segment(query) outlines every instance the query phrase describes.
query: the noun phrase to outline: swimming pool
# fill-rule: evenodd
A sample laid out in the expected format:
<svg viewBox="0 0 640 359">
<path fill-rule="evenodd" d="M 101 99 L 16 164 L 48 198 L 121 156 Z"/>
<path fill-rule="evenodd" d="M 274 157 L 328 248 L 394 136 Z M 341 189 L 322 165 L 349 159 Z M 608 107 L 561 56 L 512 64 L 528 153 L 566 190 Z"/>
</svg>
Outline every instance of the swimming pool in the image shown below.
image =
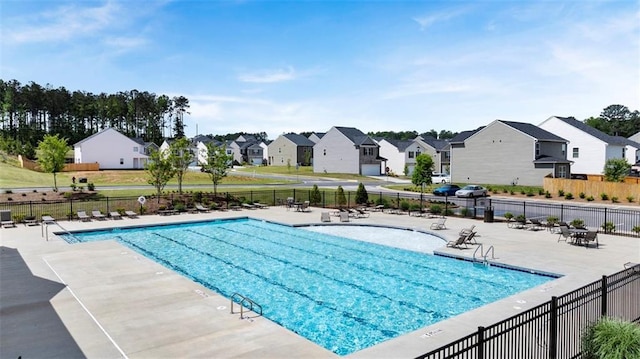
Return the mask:
<svg viewBox="0 0 640 359">
<path fill-rule="evenodd" d="M 447 258 L 339 237 L 251 219 L 218 221 L 75 233 L 69 240 L 89 241 L 115 239 L 168 267 L 227 297 L 239 293 L 250 298 L 261 305 L 265 317 L 340 355 L 346 355 L 459 314 L 554 279 L 529 273 L 479 265 Z"/>
</svg>

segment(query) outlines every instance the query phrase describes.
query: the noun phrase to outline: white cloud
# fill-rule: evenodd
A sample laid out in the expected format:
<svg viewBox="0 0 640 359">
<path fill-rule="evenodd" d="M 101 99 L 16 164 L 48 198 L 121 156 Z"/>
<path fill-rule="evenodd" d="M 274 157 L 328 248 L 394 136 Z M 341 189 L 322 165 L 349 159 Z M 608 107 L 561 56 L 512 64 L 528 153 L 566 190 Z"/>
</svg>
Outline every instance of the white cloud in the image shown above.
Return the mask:
<svg viewBox="0 0 640 359">
<path fill-rule="evenodd" d="M 465 8 L 461 8 L 452 10 L 443 11 L 427 15 L 416 17 L 412 19 L 419 24 L 421 30 L 424 30 L 436 23 L 441 22 L 445 22 L 462 15 L 469 11 Z"/>
<path fill-rule="evenodd" d="M 272 83 L 288 81 L 294 80 L 297 77 L 296 72 L 293 67 L 289 66 L 287 68 L 283 69 L 267 70 L 263 70 L 251 73 L 242 74 L 238 76 L 239 81 L 243 82 L 256 83 Z"/>
<path fill-rule="evenodd" d="M 55 10 L 29 16 L 22 20 L 23 24 L 6 28 L 4 29 L 7 41 L 14 43 L 29 43 L 48 42 L 67 41 L 77 38 L 90 36 L 108 27 L 113 20 L 117 18 L 120 8 L 115 2 L 107 2 L 101 6 L 85 8 L 72 5 L 61 7 Z"/>
</svg>

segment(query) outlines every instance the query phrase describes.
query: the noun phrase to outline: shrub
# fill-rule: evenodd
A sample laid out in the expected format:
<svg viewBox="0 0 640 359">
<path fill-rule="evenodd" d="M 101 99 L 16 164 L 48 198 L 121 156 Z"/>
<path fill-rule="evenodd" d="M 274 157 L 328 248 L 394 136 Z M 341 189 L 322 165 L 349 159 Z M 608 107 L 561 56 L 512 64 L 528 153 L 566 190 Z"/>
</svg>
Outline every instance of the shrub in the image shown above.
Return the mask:
<svg viewBox="0 0 640 359">
<path fill-rule="evenodd" d="M 505 187 L 503 190 L 503 193 L 508 193 L 508 191 Z"/>
<path fill-rule="evenodd" d="M 520 193 L 522 194 L 520 195 L 525 195 L 526 193 L 527 192 L 523 189 L 521 189 Z"/>
<path fill-rule="evenodd" d="M 442 213 L 442 207 L 439 205 L 435 204 L 430 206 L 429 211 L 434 214 L 437 215 Z"/>
<path fill-rule="evenodd" d="M 635 198 L 632 196 L 630 195 L 626 197 L 626 198 L 629 203 L 633 203 Z"/>
<path fill-rule="evenodd" d="M 507 219 L 507 221 L 509 221 L 513 219 L 514 215 L 512 213 L 508 212 L 507 211 L 504 215 L 505 219 Z"/>
<path fill-rule="evenodd" d="M 400 202 L 400 209 L 404 211 L 408 211 L 410 207 L 410 205 L 408 201 L 404 201 L 404 200 Z"/>
<path fill-rule="evenodd" d="M 454 213 L 452 209 L 448 208 L 444 211 L 444 214 L 447 216 L 452 216 Z"/>
<path fill-rule="evenodd" d="M 411 203 L 409 206 L 409 211 L 413 212 L 417 212 L 421 210 L 420 204 L 416 203 Z"/>
<path fill-rule="evenodd" d="M 531 197 L 535 195 L 533 191 L 530 189 L 526 194 L 526 196 Z"/>
<path fill-rule="evenodd" d="M 608 195 L 606 193 L 602 193 L 600 196 L 603 201 L 605 201 L 609 199 Z"/>
<path fill-rule="evenodd" d="M 558 197 L 564 197 L 565 192 L 563 191 L 565 190 L 560 189 L 562 190 L 558 190 Z"/>
<path fill-rule="evenodd" d="M 37 189 L 33 189 L 32 193 L 33 191 L 33 193 L 37 193 Z"/>
<path fill-rule="evenodd" d="M 522 222 L 523 224 L 526 220 L 526 218 L 524 214 L 520 214 L 515 217 L 515 218 L 517 222 Z"/>
<path fill-rule="evenodd" d="M 640 234 L 640 225 L 636 225 L 638 226 L 634 226 L 632 229 L 632 231 L 636 233 L 636 234 Z"/>
<path fill-rule="evenodd" d="M 589 196 L 585 199 L 590 202 L 593 201 L 594 201 L 594 197 L 593 196 Z"/>
<path fill-rule="evenodd" d="M 12 194 L 13 193 L 12 190 L 7 189 L 6 191 L 5 189 L 5 194 Z"/>
<path fill-rule="evenodd" d="M 548 224 L 552 225 L 557 223 L 559 222 L 559 218 L 556 216 L 548 216 L 546 220 Z"/>
<path fill-rule="evenodd" d="M 612 196 L 611 199 L 612 203 L 619 203 L 619 200 L 617 196 Z"/>
<path fill-rule="evenodd" d="M 579 194 L 579 198 L 584 199 L 585 199 L 586 195 L 584 192 L 580 192 Z"/>
<path fill-rule="evenodd" d="M 588 326 L 582 335 L 583 358 L 588 359 L 598 359 L 602 358 L 613 359 L 640 358 L 640 326 L 634 323 L 612 318 L 604 317 Z"/>
<path fill-rule="evenodd" d="M 565 199 L 568 200 L 572 200 L 574 198 L 572 194 L 573 193 L 569 193 L 565 194 Z"/>
<path fill-rule="evenodd" d="M 122 216 L 124 216 L 126 211 L 126 209 L 124 208 L 117 208 L 116 211 Z"/>
<path fill-rule="evenodd" d="M 322 195 L 317 185 L 318 184 L 314 184 L 310 194 L 310 203 L 316 205 L 322 202 Z"/>
<path fill-rule="evenodd" d="M 355 200 L 356 204 L 364 204 L 368 203 L 368 194 L 365 187 L 363 183 L 359 183 L 356 193 L 356 195 Z"/>
<path fill-rule="evenodd" d="M 509 195 L 513 195 L 516 193 L 512 190 L 511 189 L 509 193 L 511 194 Z"/>
<path fill-rule="evenodd" d="M 70 187 L 72 191 L 76 191 L 77 187 L 77 185 L 75 184 L 71 184 Z"/>
<path fill-rule="evenodd" d="M 376 205 L 382 205 L 386 208 L 389 207 L 389 203 L 387 199 L 383 197 L 379 197 L 375 202 Z"/>
<path fill-rule="evenodd" d="M 606 233 L 610 233 L 614 232 L 616 227 L 614 223 L 609 221 L 602 224 L 601 227 L 605 232 Z"/>
<path fill-rule="evenodd" d="M 176 203 L 174 206 L 174 210 L 175 210 L 179 212 L 185 212 L 186 210 L 185 204 L 183 203 Z"/>
<path fill-rule="evenodd" d="M 584 223 L 585 223 L 583 219 L 575 218 L 577 219 L 573 219 L 570 223 L 571 226 L 578 228 L 584 227 Z"/>
<path fill-rule="evenodd" d="M 460 215 L 464 217 L 470 216 L 471 212 L 471 209 L 466 207 L 464 207 L 460 209 Z"/>
<path fill-rule="evenodd" d="M 22 193 L 21 195 L 22 197 L 26 197 L 26 193 Z"/>
<path fill-rule="evenodd" d="M 551 196 L 550 192 L 546 191 L 545 196 L 545 198 L 552 198 L 552 194 Z"/>
<path fill-rule="evenodd" d="M 541 189 L 538 190 L 538 195 L 542 196 L 546 194 L 547 193 L 549 192 L 545 192 L 545 190 L 541 188 Z"/>
<path fill-rule="evenodd" d="M 13 201 L 12 197 L 8 197 L 7 200 L 9 201 Z"/>
</svg>

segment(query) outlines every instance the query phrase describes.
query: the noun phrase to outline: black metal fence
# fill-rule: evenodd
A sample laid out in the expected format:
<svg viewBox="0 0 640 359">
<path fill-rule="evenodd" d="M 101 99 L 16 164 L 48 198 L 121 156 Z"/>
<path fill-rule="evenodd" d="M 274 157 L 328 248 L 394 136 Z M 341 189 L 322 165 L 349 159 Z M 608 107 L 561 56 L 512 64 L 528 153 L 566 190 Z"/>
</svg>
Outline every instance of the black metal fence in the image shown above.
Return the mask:
<svg viewBox="0 0 640 359">
<path fill-rule="evenodd" d="M 581 337 L 587 327 L 603 316 L 607 316 L 633 322 L 640 322 L 640 265 L 636 265 L 609 276 L 603 276 L 602 279 L 559 297 L 553 297 L 550 301 L 487 327 L 479 327 L 476 332 L 418 357 L 422 359 L 466 358 L 483 359 L 494 358 L 498 359 L 509 358 L 554 359 L 575 358 L 581 357 L 582 347 Z"/>
<path fill-rule="evenodd" d="M 471 198 L 441 197 L 425 194 L 406 192 L 385 192 L 368 192 L 368 200 L 370 204 L 382 204 L 388 207 L 404 209 L 408 215 L 412 211 L 427 211 L 433 206 L 440 207 L 443 214 L 475 218 L 486 219 L 486 212 L 491 211 L 491 217 L 503 218 L 506 213 L 511 213 L 515 216 L 523 215 L 527 218 L 545 219 L 551 216 L 556 217 L 561 221 L 569 222 L 575 219 L 582 219 L 585 225 L 591 228 L 596 228 L 605 233 L 640 237 L 640 208 L 626 208 L 588 205 L 590 206 L 536 201 L 516 200 L 497 198 Z M 54 201 L 8 202 L 0 203 L 0 209 L 11 209 L 14 216 L 39 218 L 45 214 L 58 219 L 71 219 L 78 210 L 99 210 L 106 213 L 120 209 L 138 211 L 145 211 L 146 207 L 138 203 L 138 197 L 105 197 L 97 199 L 73 199 Z M 297 201 L 309 200 L 314 206 L 334 208 L 341 206 L 352 207 L 359 206 L 356 202 L 356 191 L 344 191 L 344 201 L 342 203 L 336 190 L 320 190 L 320 197 L 317 202 L 313 197 L 311 189 L 295 189 L 285 189 L 238 191 L 232 191 L 218 194 L 219 206 L 223 208 L 235 203 L 249 203 L 258 202 L 270 205 L 278 205 L 286 202 L 287 198 L 293 198 Z M 176 192 L 162 195 L 163 203 L 170 205 L 177 200 L 193 202 L 199 191 L 189 191 L 179 197 Z"/>
</svg>

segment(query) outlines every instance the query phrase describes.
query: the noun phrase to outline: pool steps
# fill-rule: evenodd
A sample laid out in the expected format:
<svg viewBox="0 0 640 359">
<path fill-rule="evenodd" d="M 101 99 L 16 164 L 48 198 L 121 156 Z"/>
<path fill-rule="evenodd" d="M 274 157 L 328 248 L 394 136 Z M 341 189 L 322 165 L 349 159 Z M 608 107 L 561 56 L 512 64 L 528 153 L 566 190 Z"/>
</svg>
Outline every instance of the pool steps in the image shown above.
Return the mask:
<svg viewBox="0 0 640 359">
<path fill-rule="evenodd" d="M 240 319 L 244 319 L 244 308 L 248 308 L 247 309 L 262 316 L 262 307 L 254 301 L 247 297 L 236 292 L 232 295 L 230 299 L 231 303 L 230 308 L 231 306 L 231 314 L 234 314 L 233 306 L 234 302 L 240 305 Z M 254 306 L 259 309 L 259 313 L 254 310 Z"/>
</svg>

